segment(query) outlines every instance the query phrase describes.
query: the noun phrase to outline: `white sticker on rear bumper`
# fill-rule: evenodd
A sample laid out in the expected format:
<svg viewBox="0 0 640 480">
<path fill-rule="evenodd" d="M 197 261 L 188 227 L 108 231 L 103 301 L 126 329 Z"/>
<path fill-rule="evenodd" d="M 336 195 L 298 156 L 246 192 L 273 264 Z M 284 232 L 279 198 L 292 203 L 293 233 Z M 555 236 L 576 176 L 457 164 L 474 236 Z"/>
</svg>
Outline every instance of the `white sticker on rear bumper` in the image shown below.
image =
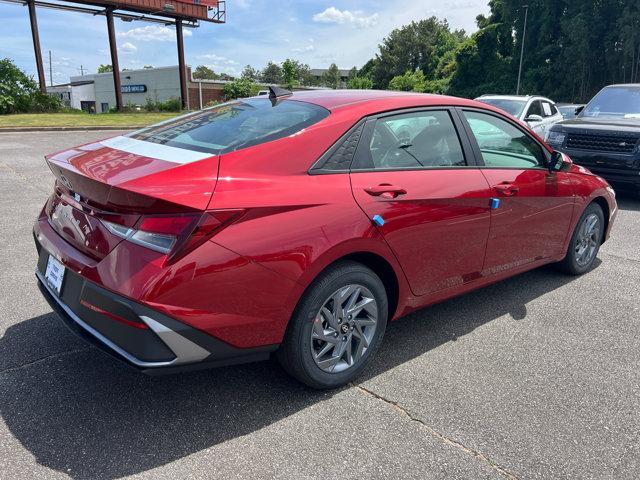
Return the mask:
<svg viewBox="0 0 640 480">
<path fill-rule="evenodd" d="M 180 164 L 185 164 L 195 162 L 213 156 L 211 153 L 200 152 L 144 141 L 122 136 L 118 136 L 100 142 L 103 146 L 114 149 L 146 157 L 157 159 Z"/>
</svg>

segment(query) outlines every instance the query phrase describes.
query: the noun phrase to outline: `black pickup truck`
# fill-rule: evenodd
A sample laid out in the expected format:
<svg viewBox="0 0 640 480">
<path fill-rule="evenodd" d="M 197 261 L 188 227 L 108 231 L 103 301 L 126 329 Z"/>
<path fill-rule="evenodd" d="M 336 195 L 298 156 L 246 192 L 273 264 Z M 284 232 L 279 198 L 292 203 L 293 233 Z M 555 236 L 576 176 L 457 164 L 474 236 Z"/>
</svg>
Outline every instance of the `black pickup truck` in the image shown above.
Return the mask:
<svg viewBox="0 0 640 480">
<path fill-rule="evenodd" d="M 578 117 L 555 124 L 547 131 L 546 140 L 552 147 L 569 155 L 575 163 L 585 166 L 594 173 L 604 178 L 616 188 L 640 193 L 640 84 L 624 84 L 604 87 L 584 108 L 578 108 Z"/>
</svg>

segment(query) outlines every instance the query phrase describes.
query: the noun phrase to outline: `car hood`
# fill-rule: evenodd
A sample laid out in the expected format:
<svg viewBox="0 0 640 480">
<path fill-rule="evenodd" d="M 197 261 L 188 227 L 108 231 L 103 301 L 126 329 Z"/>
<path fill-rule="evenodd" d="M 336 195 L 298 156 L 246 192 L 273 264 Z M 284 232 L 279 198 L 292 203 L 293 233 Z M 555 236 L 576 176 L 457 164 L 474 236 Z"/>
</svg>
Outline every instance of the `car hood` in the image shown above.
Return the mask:
<svg viewBox="0 0 640 480">
<path fill-rule="evenodd" d="M 606 118 L 579 118 L 568 119 L 558 123 L 554 126 L 554 130 L 561 130 L 582 131 L 586 133 L 593 131 L 629 132 L 640 133 L 640 119 Z"/>
</svg>

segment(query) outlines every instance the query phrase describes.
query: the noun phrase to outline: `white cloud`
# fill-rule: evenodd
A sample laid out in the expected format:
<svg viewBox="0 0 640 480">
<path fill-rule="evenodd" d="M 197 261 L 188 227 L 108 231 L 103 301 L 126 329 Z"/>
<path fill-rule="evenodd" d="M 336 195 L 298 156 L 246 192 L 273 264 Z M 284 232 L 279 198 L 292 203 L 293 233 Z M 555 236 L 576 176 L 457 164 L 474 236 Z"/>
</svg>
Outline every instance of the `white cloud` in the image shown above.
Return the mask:
<svg viewBox="0 0 640 480">
<path fill-rule="evenodd" d="M 137 47 L 133 44 L 129 42 L 125 42 L 125 43 L 119 46 L 119 50 L 123 53 L 133 53 L 137 51 Z"/>
<path fill-rule="evenodd" d="M 315 49 L 314 41 L 313 39 L 309 39 L 307 43 L 303 45 L 303 42 L 300 42 L 298 47 L 292 48 L 291 51 L 295 53 L 306 53 L 313 52 Z"/>
<path fill-rule="evenodd" d="M 232 75 L 239 75 L 238 65 L 240 64 L 236 61 L 214 53 L 207 53 L 205 54 L 196 55 L 196 58 L 200 60 L 206 66 L 218 73 L 226 73 Z"/>
<path fill-rule="evenodd" d="M 176 39 L 175 29 L 166 26 L 148 25 L 147 26 L 134 28 L 127 31 L 118 33 L 118 37 L 123 38 L 141 41 L 175 41 Z M 186 37 L 192 36 L 192 32 L 187 29 L 183 30 L 183 35 Z"/>
<path fill-rule="evenodd" d="M 214 53 L 203 54 L 197 55 L 197 58 L 204 60 L 210 61 L 218 64 L 231 65 L 238 65 L 238 62 L 223 56 L 218 55 Z"/>
<path fill-rule="evenodd" d="M 323 23 L 349 24 L 361 28 L 377 26 L 378 22 L 378 12 L 368 16 L 365 16 L 363 12 L 359 11 L 340 10 L 332 6 L 320 13 L 313 15 L 313 21 Z"/>
</svg>

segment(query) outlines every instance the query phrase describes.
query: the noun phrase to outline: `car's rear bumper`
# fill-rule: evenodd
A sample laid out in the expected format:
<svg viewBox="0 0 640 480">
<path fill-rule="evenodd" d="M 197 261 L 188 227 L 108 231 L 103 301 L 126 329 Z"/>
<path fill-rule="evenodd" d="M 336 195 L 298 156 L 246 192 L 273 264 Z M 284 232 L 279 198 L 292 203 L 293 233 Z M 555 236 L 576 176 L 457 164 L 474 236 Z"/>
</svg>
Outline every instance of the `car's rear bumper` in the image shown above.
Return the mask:
<svg viewBox="0 0 640 480">
<path fill-rule="evenodd" d="M 66 268 L 60 296 L 49 286 L 44 278 L 49 253 L 38 245 L 40 254 L 36 274 L 40 290 L 45 298 L 71 331 L 115 357 L 146 373 L 162 373 L 265 360 L 278 346 L 268 346 L 244 349 L 234 347 L 205 333 L 143 305 L 105 289 Z"/>
</svg>

